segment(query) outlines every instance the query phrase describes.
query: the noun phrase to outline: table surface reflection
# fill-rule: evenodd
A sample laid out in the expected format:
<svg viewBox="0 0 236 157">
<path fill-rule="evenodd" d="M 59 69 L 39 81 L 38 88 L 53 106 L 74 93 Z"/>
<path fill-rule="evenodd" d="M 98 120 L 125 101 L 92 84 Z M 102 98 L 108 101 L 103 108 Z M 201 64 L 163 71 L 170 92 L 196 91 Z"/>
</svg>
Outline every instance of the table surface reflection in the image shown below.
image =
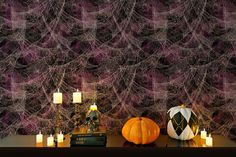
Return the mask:
<svg viewBox="0 0 236 157">
<path fill-rule="evenodd" d="M 194 138 L 194 139 L 187 141 L 181 141 L 173 139 L 166 135 L 160 135 L 158 139 L 153 143 L 148 145 L 140 146 L 142 145 L 136 145 L 126 141 L 121 135 L 108 135 L 107 138 L 107 143 L 106 147 L 205 147 L 205 142 L 201 139 L 199 135 Z M 4 138 L 0 140 L 0 147 L 46 147 L 46 140 L 48 135 L 44 135 L 42 144 L 36 144 L 36 136 L 34 135 L 11 135 L 9 136 Z M 233 141 L 227 138 L 220 135 L 213 135 L 213 147 L 236 147 L 236 142 Z M 59 144 L 58 147 L 70 147 L 70 135 L 68 134 L 69 135 L 65 135 L 65 139 L 63 143 Z"/>
</svg>

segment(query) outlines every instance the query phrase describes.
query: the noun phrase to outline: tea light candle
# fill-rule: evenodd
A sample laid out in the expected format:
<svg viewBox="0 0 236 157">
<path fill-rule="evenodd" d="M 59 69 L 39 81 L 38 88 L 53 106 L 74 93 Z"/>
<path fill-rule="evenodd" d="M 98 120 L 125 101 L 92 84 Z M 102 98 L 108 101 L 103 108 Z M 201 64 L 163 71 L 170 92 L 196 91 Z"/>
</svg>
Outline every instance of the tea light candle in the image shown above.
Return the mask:
<svg viewBox="0 0 236 157">
<path fill-rule="evenodd" d="M 208 137 L 206 137 L 206 146 L 213 146 L 213 137 L 212 139 L 211 135 L 210 133 Z"/>
<path fill-rule="evenodd" d="M 77 88 L 76 92 L 73 93 L 73 103 L 82 103 L 82 96 L 81 92 L 77 91 L 79 90 Z"/>
<path fill-rule="evenodd" d="M 64 138 L 64 136 L 61 131 L 59 132 L 61 133 L 57 134 L 57 142 L 59 143 L 63 142 Z"/>
<path fill-rule="evenodd" d="M 53 94 L 53 103 L 56 104 L 62 104 L 62 94 L 59 90 L 58 88 L 58 91 L 54 93 Z"/>
<path fill-rule="evenodd" d="M 201 137 L 202 139 L 206 139 L 207 133 L 205 130 L 205 127 L 203 131 L 201 131 Z"/>
<path fill-rule="evenodd" d="M 36 135 L 36 143 L 42 143 L 43 141 L 43 134 L 42 136 L 41 132 L 40 130 L 39 134 Z"/>
<path fill-rule="evenodd" d="M 47 145 L 48 147 L 52 147 L 54 144 L 54 136 L 53 138 L 52 133 L 47 139 Z"/>
<path fill-rule="evenodd" d="M 97 110 L 97 106 L 94 102 L 94 104 L 90 106 L 90 110 L 94 111 Z"/>
</svg>

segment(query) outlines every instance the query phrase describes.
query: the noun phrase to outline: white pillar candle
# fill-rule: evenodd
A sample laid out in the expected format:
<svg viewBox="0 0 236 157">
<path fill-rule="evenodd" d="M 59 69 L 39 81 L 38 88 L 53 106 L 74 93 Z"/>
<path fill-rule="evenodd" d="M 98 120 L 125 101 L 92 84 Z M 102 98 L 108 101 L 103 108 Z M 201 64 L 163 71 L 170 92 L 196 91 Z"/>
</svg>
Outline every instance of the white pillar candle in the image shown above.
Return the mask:
<svg viewBox="0 0 236 157">
<path fill-rule="evenodd" d="M 53 94 L 53 103 L 56 104 L 62 104 L 62 94 L 59 90 L 58 88 L 58 91 L 54 93 Z"/>
<path fill-rule="evenodd" d="M 95 111 L 93 110 L 97 110 L 97 106 L 94 102 L 94 104 L 90 106 L 90 110 Z"/>
<path fill-rule="evenodd" d="M 205 130 L 205 129 L 201 131 L 201 137 L 202 139 L 206 139 L 207 133 Z"/>
<path fill-rule="evenodd" d="M 213 137 L 212 139 L 211 135 L 210 133 L 208 137 L 206 137 L 206 146 L 213 146 Z"/>
<path fill-rule="evenodd" d="M 60 143 L 64 141 L 64 136 L 61 131 L 59 132 L 61 133 L 57 134 L 57 142 Z"/>
<path fill-rule="evenodd" d="M 78 88 L 77 91 L 73 93 L 73 103 L 82 103 L 82 96 L 81 92 L 78 91 Z"/>
<path fill-rule="evenodd" d="M 36 135 L 36 143 L 42 143 L 43 141 L 43 134 L 42 136 L 41 132 L 40 130 L 39 134 Z"/>
<path fill-rule="evenodd" d="M 47 146 L 49 147 L 53 147 L 54 145 L 54 136 L 53 138 L 52 133 L 47 139 Z"/>
</svg>

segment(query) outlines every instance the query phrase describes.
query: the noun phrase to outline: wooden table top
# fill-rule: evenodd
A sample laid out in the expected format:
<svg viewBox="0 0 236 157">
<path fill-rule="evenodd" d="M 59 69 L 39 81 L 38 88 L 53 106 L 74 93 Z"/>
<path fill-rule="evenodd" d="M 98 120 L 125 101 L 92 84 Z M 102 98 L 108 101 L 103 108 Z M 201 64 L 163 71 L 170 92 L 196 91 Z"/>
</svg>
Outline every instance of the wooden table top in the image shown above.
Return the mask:
<svg viewBox="0 0 236 157">
<path fill-rule="evenodd" d="M 0 147 L 46 147 L 46 141 L 47 135 L 44 135 L 43 142 L 44 143 L 40 145 L 36 145 L 36 136 L 34 135 L 11 135 L 9 136 L 4 138 L 0 140 Z M 194 138 L 193 140 L 187 141 L 181 141 L 173 139 L 166 135 L 160 135 L 158 139 L 153 144 L 142 146 L 143 147 L 205 147 L 204 145 L 204 141 L 200 139 L 199 135 Z M 107 138 L 107 143 L 106 147 L 141 147 L 139 146 L 128 142 L 120 135 L 108 135 Z M 212 135 L 213 139 L 213 147 L 236 147 L 236 142 L 233 141 L 225 137 L 218 135 Z M 69 135 L 65 135 L 65 139 L 64 142 L 58 147 L 70 147 L 70 135 L 68 134 Z"/>
</svg>

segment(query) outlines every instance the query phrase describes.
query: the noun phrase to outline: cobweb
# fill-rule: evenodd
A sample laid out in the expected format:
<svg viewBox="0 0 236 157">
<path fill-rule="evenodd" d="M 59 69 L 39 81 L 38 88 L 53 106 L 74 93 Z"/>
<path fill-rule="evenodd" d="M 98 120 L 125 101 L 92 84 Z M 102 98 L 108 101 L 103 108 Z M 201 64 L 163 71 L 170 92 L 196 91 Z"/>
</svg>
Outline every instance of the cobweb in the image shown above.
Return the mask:
<svg viewBox="0 0 236 157">
<path fill-rule="evenodd" d="M 236 5 L 234 0 L 145 0 L 63 0 L 0 0 L 0 93 L 0 133 L 2 138 L 10 133 L 17 134 L 34 134 L 40 130 L 44 133 L 51 133 L 54 129 L 54 123 L 55 107 L 52 103 L 52 95 L 59 87 L 63 94 L 63 103 L 62 107 L 63 117 L 63 132 L 70 132 L 73 127 L 73 114 L 74 108 L 71 96 L 76 89 L 83 91 L 83 103 L 81 107 L 81 112 L 86 112 L 92 103 L 96 102 L 102 115 L 101 124 L 107 127 L 109 133 L 119 133 L 123 125 L 128 118 L 136 116 L 147 116 L 156 121 L 162 128 L 166 128 L 166 113 L 169 108 L 184 103 L 193 109 L 199 117 L 201 128 L 205 128 L 211 132 L 234 138 L 236 134 L 235 116 L 236 112 L 235 102 L 236 92 L 236 55 L 235 51 L 236 31 Z"/>
</svg>

